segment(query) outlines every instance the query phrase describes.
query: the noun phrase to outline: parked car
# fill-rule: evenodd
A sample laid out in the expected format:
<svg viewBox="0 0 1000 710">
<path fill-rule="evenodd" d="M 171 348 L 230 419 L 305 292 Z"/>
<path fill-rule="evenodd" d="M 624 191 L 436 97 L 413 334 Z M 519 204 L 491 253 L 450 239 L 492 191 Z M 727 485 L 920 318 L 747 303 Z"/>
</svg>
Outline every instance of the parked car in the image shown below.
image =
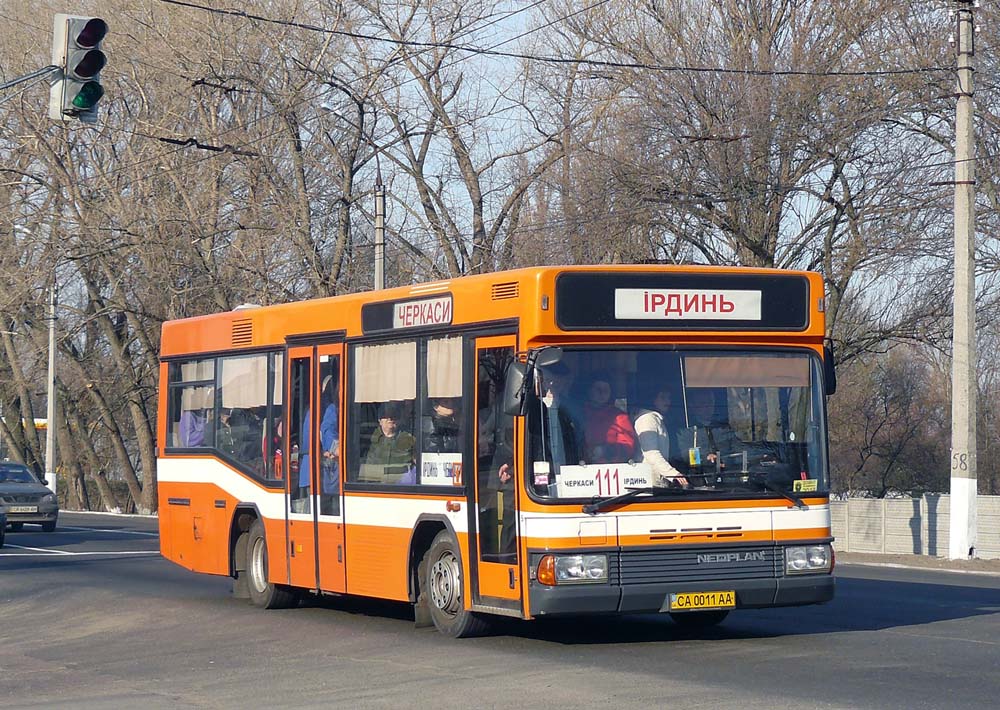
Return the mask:
<svg viewBox="0 0 1000 710">
<path fill-rule="evenodd" d="M 19 531 L 25 523 L 40 524 L 44 532 L 53 532 L 56 527 L 59 510 L 55 495 L 46 487 L 47 481 L 38 479 L 24 464 L 8 462 L 0 462 L 0 505 L 6 508 L 6 518 L 5 525 L 10 527 L 12 531 Z"/>
<path fill-rule="evenodd" d="M 6 531 L 6 508 L 4 504 L 0 501 L 0 548 L 2 548 L 4 544 L 4 540 Z"/>
</svg>

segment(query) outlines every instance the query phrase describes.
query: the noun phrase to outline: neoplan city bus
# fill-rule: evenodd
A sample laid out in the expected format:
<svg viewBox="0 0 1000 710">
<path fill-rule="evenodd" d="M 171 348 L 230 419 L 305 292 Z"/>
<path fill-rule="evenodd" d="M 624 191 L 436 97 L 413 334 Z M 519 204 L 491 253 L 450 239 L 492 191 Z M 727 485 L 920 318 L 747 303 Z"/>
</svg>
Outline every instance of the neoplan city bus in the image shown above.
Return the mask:
<svg viewBox="0 0 1000 710">
<path fill-rule="evenodd" d="M 190 570 L 233 577 L 235 594 L 265 608 L 294 605 L 302 593 L 345 594 L 411 602 L 417 623 L 457 637 L 481 633 L 493 615 L 530 619 L 540 616 L 663 612 L 682 625 L 718 624 L 730 610 L 828 602 L 834 591 L 825 398 L 835 387 L 832 355 L 824 345 L 824 291 L 819 274 L 775 270 L 665 266 L 536 267 L 366 293 L 228 312 L 164 323 L 162 333 L 158 477 L 161 552 Z"/>
</svg>

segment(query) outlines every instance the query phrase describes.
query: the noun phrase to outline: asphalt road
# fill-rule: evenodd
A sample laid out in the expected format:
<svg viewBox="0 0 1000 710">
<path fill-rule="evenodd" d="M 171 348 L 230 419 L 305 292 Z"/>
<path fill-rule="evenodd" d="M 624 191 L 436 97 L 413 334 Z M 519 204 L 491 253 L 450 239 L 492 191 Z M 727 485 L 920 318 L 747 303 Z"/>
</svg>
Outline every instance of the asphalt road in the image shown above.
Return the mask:
<svg viewBox="0 0 1000 710">
<path fill-rule="evenodd" d="M 158 557 L 154 520 L 63 514 L 58 532 L 46 535 L 33 525 L 7 536 L 7 546 L 0 551 L 0 699 L 4 708 L 69 707 L 76 708 L 293 707 L 402 708 L 578 707 L 649 708 L 996 708 L 1000 694 L 1000 576 L 850 565 L 838 566 L 838 597 L 826 606 L 735 612 L 721 627 L 698 635 L 685 634 L 664 617 L 651 616 L 505 624 L 491 637 L 455 641 L 427 629 L 414 630 L 408 606 L 343 599 L 318 600 L 292 610 L 262 611 L 230 597 L 228 580 L 192 574 Z"/>
</svg>

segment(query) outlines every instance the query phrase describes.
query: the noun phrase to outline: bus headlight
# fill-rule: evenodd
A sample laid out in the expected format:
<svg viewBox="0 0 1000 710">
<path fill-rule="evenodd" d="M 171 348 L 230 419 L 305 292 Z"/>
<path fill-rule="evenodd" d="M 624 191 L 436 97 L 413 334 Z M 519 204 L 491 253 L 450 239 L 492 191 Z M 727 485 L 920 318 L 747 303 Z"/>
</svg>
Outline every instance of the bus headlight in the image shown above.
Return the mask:
<svg viewBox="0 0 1000 710">
<path fill-rule="evenodd" d="M 785 549 L 786 574 L 792 575 L 796 574 L 829 572 L 832 567 L 832 553 L 830 545 L 798 546 L 790 546 Z"/>
<path fill-rule="evenodd" d="M 536 579 L 542 584 L 550 586 L 565 584 L 596 583 L 606 582 L 608 578 L 608 562 L 607 555 L 601 554 L 589 554 L 585 555 L 545 555 L 539 561 L 536 573 Z"/>
</svg>

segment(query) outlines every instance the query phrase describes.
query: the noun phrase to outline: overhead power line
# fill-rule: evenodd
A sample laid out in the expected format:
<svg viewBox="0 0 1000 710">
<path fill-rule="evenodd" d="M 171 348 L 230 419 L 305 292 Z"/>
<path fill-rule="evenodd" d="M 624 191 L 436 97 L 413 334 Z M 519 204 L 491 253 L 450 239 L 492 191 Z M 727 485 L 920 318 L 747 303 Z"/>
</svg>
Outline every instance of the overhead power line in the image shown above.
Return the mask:
<svg viewBox="0 0 1000 710">
<path fill-rule="evenodd" d="M 546 0 L 537 0 L 532 3 L 492 19 L 481 25 L 473 24 L 458 33 L 458 37 L 480 31 L 516 15 L 529 11 L 542 4 Z M 105 178 L 141 164 L 160 161 L 182 151 L 192 144 L 187 144 L 166 153 L 135 161 L 118 167 L 104 174 Z M 592 4 L 546 24 L 526 31 L 515 37 L 499 41 L 494 47 L 501 46 L 515 40 L 534 33 L 554 23 L 606 3 L 610 0 L 598 0 Z M 250 126 L 279 114 L 278 110 L 265 113 L 242 124 L 217 132 L 216 138 L 238 130 L 245 130 Z M 161 169 L 137 178 L 140 180 L 170 172 L 174 172 L 212 159 L 215 155 L 208 155 L 171 168 Z M 282 128 L 264 135 L 249 139 L 236 146 L 227 145 L 231 153 L 240 154 L 237 149 L 246 147 L 260 142 L 279 133 Z M 286 109 L 314 99 L 311 94 L 290 103 Z M 454 59 L 442 66 L 452 66 L 469 57 Z M 395 89 L 412 81 L 412 77 L 396 84 Z M 310 116 L 303 121 L 303 125 L 312 121 L 317 116 Z M 84 178 L 84 182 L 94 179 L 99 176 Z M 159 136 L 143 136 L 159 140 Z M 137 62 L 151 66 L 149 62 Z M 360 78 L 371 77 L 371 73 Z"/>
<path fill-rule="evenodd" d="M 414 40 L 395 39 L 345 30 L 340 30 L 294 21 L 276 19 L 239 10 L 220 9 L 181 0 L 159 0 L 164 3 L 224 15 L 327 34 L 421 49 L 439 48 L 465 52 L 476 55 L 502 57 L 543 63 L 580 65 L 598 68 L 637 69 L 662 72 L 708 73 L 759 76 L 835 76 L 854 77 L 914 74 L 955 71 L 953 66 L 920 67 L 882 70 L 833 71 L 737 69 L 721 67 L 702 67 L 682 65 L 671 65 L 560 57 L 506 51 L 447 42 L 429 42 Z"/>
</svg>

